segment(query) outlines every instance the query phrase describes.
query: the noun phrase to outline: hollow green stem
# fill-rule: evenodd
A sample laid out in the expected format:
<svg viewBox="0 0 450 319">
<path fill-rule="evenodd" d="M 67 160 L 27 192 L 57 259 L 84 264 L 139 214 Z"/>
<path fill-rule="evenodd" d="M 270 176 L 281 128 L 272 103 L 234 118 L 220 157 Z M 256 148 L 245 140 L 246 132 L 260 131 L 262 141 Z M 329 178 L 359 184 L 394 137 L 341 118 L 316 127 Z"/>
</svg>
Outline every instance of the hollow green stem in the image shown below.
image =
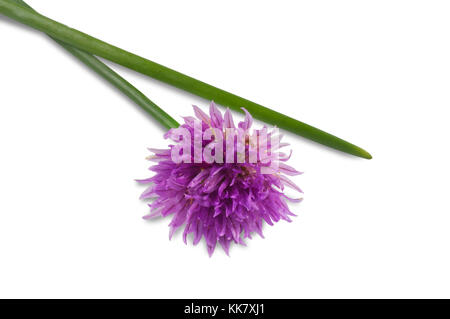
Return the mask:
<svg viewBox="0 0 450 319">
<path fill-rule="evenodd" d="M 267 123 L 272 124 L 319 143 L 350 154 L 368 159 L 373 158 L 370 154 L 361 148 L 326 132 L 238 96 L 188 76 L 102 41 L 93 37 L 64 25 L 14 3 L 9 0 L 0 0 L 0 13 L 31 27 L 46 33 L 55 38 L 79 49 L 104 58 L 171 85 L 204 98 L 239 111 L 241 107 L 245 107 L 254 117 Z"/>
<path fill-rule="evenodd" d="M 50 36 L 52 39 L 87 66 L 118 89 L 127 96 L 145 111 L 153 117 L 166 128 L 170 129 L 179 126 L 179 123 L 175 120 L 130 83 L 109 67 L 98 59 L 92 55 L 71 46 L 61 41 Z M 9 0 L 32 10 L 33 10 L 28 4 L 21 0 Z"/>
</svg>

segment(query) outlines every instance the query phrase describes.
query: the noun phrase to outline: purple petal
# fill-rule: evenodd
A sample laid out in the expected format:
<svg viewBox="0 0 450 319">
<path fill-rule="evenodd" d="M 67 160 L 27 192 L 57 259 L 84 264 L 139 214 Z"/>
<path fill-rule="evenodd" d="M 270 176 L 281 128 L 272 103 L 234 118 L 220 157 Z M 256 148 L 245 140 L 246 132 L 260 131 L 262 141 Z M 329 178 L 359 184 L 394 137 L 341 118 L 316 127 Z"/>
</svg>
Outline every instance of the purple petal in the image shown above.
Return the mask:
<svg viewBox="0 0 450 319">
<path fill-rule="evenodd" d="M 240 128 L 244 130 L 246 130 L 250 128 L 253 122 L 253 119 L 249 112 L 244 108 L 240 108 L 245 112 L 245 119 L 244 121 L 239 123 L 238 126 Z"/>
<path fill-rule="evenodd" d="M 198 107 L 194 105 L 193 106 L 195 115 L 198 119 L 207 124 L 210 125 L 210 121 L 211 123 L 209 116 Z"/>
<path fill-rule="evenodd" d="M 224 116 L 224 124 L 225 128 L 235 128 L 235 127 L 231 112 L 229 108 L 227 108 L 225 113 Z"/>
<path fill-rule="evenodd" d="M 212 127 L 218 128 L 221 129 L 223 128 L 223 123 L 224 121 L 221 113 L 216 106 L 214 102 L 211 102 L 210 107 L 210 111 L 209 109 Z"/>
</svg>

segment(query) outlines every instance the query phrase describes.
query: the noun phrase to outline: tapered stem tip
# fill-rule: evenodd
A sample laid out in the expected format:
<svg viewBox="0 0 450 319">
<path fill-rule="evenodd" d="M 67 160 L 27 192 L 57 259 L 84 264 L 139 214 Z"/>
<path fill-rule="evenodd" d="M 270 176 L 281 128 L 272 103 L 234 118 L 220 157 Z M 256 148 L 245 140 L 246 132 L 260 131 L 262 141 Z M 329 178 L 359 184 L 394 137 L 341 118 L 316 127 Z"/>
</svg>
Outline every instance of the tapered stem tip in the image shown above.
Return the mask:
<svg viewBox="0 0 450 319">
<path fill-rule="evenodd" d="M 370 159 L 368 160 L 372 159 L 372 155 L 363 149 L 360 149 L 360 154 L 359 156 L 366 159 Z"/>
</svg>

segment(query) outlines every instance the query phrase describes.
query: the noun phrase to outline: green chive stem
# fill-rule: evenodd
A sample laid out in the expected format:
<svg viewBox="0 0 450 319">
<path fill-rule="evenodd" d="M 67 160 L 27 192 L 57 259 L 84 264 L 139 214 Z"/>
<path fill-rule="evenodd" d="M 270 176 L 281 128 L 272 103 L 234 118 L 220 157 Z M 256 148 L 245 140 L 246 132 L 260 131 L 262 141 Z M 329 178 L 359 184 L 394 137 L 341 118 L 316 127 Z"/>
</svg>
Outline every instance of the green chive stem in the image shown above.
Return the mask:
<svg viewBox="0 0 450 319">
<path fill-rule="evenodd" d="M 166 83 L 209 100 L 213 100 L 222 105 L 227 106 L 239 112 L 241 107 L 245 107 L 255 118 L 327 146 L 353 155 L 368 159 L 373 158 L 368 152 L 357 146 L 321 130 L 258 104 L 205 83 L 166 67 L 114 46 L 48 18 L 14 3 L 9 0 L 0 0 L 0 13 L 49 35 L 59 40 L 79 49 L 101 57 Z"/>
<path fill-rule="evenodd" d="M 175 120 L 130 83 L 109 67 L 101 61 L 92 55 L 73 47 L 50 36 L 53 40 L 86 65 L 122 92 L 149 114 L 153 117 L 167 129 L 178 127 L 179 123 Z M 11 0 L 31 10 L 33 10 L 28 4 L 21 0 Z"/>
</svg>

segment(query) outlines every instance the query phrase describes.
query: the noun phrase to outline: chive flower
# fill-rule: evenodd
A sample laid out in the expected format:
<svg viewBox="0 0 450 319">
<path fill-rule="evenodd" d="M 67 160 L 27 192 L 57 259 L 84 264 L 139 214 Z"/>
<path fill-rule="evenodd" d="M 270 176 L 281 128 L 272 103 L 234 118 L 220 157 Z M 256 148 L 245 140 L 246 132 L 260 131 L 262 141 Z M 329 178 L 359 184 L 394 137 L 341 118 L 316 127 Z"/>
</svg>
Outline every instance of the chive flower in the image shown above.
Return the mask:
<svg viewBox="0 0 450 319">
<path fill-rule="evenodd" d="M 263 222 L 272 225 L 280 220 L 291 222 L 290 216 L 295 216 L 288 208 L 286 201 L 298 202 L 302 199 L 293 199 L 283 193 L 286 186 L 301 192 L 303 191 L 284 175 L 295 175 L 302 174 L 284 163 L 291 156 L 278 150 L 290 144 L 284 143 L 272 143 L 274 130 L 268 133 L 264 139 L 262 132 L 268 132 L 266 127 L 256 131 L 257 147 L 265 143 L 270 151 L 264 159 L 260 154 L 255 157 L 255 140 L 242 133 L 248 133 L 252 123 L 252 117 L 244 108 L 245 120 L 236 127 L 229 109 L 222 115 L 215 105 L 211 102 L 209 116 L 194 105 L 195 117 L 184 117 L 184 123 L 178 128 L 170 129 L 164 136 L 180 143 L 179 129 L 185 130 L 190 136 L 184 143 L 189 144 L 189 148 L 183 148 L 180 153 L 183 162 L 174 161 L 174 154 L 179 152 L 178 146 L 172 144 L 166 149 L 149 149 L 154 154 L 147 159 L 157 163 L 149 169 L 157 174 L 149 178 L 137 181 L 149 185 L 140 198 L 154 200 L 149 204 L 150 212 L 144 219 L 171 216 L 169 239 L 179 227 L 184 227 L 183 240 L 187 245 L 187 236 L 192 233 L 194 246 L 205 238 L 208 254 L 212 255 L 218 241 L 228 256 L 231 243 L 245 245 L 244 239 L 252 239 L 252 234 L 256 233 L 263 238 Z M 200 128 L 201 136 L 210 135 L 210 140 L 201 141 L 202 148 L 208 149 L 211 145 L 220 146 L 224 149 L 223 155 L 228 161 L 212 161 L 204 155 L 195 151 L 195 140 L 199 135 L 195 128 Z M 254 156 L 255 162 L 238 160 L 243 153 L 248 158 Z M 237 130 L 236 138 L 228 138 L 231 130 Z M 220 157 L 216 148 L 211 153 L 216 159 Z M 244 136 L 243 143 L 239 142 L 239 136 Z M 225 141 L 220 140 L 219 135 L 225 136 Z"/>
</svg>

